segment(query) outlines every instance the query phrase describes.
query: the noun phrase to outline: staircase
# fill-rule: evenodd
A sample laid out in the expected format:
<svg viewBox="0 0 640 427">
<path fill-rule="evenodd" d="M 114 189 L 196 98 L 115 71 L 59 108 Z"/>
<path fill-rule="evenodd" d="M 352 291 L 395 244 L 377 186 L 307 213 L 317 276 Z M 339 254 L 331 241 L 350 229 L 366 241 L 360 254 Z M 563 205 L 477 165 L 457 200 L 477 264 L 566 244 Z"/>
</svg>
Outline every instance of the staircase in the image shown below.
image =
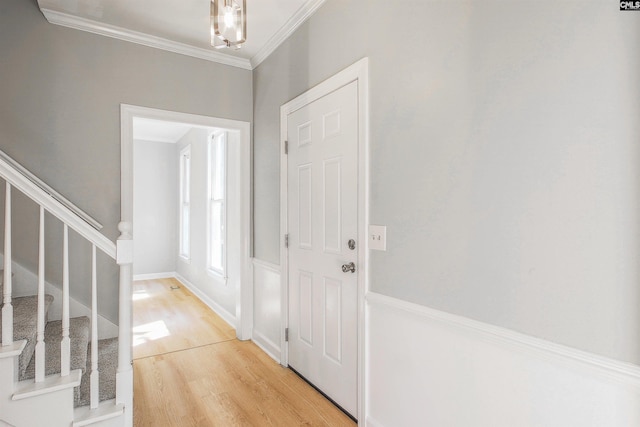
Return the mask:
<svg viewBox="0 0 640 427">
<path fill-rule="evenodd" d="M 118 225 L 122 234 L 116 244 L 109 240 L 97 230 L 100 225 L 22 167 L 0 151 L 0 176 L 5 182 L 4 221 L 4 269 L 0 286 L 0 343 L 0 426 L 31 427 L 83 426 L 88 425 L 107 427 L 132 426 L 132 408 L 133 380 L 131 364 L 131 271 L 132 253 L 130 227 L 125 222 Z M 37 295 L 13 297 L 12 246 L 12 190 L 21 192 L 40 207 L 37 285 Z M 119 313 L 118 337 L 99 339 L 98 334 L 97 276 L 96 260 L 98 251 L 112 259 L 120 268 L 119 291 Z M 69 264 L 69 229 L 73 230 L 91 244 L 90 316 L 70 317 Z M 45 213 L 52 215 L 63 223 L 62 302 L 61 319 L 49 320 L 50 309 L 55 298 L 45 293 Z"/>
<path fill-rule="evenodd" d="M 37 328 L 37 296 L 13 298 L 14 318 L 14 341 L 26 340 L 25 348 L 18 358 L 18 371 L 19 381 L 35 380 L 35 360 L 34 356 Z M 86 316 L 71 318 L 69 330 L 71 358 L 71 370 L 82 370 L 81 385 L 74 387 L 74 408 L 90 405 L 89 375 L 91 371 L 90 360 L 90 319 Z M 117 347 L 118 343 L 116 338 L 98 340 L 98 364 L 100 368 L 99 401 L 115 399 L 115 386 L 117 359 Z M 45 356 L 45 377 L 61 373 L 61 358 L 62 324 L 61 320 L 46 322 L 44 342 L 48 351 Z M 48 317 L 48 310 L 53 300 L 52 295 L 45 295 L 45 318 Z M 0 318 L 0 329 L 2 323 Z"/>
</svg>

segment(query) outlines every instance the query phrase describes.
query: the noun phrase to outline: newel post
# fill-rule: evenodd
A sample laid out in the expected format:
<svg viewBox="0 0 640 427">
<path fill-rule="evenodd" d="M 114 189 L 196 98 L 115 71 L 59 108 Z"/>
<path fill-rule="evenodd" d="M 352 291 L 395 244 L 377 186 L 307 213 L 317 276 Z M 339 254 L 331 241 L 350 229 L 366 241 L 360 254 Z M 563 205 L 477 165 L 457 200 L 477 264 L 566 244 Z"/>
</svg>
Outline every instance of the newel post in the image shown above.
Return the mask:
<svg viewBox="0 0 640 427">
<path fill-rule="evenodd" d="M 116 261 L 120 268 L 119 283 L 119 345 L 118 364 L 116 380 L 116 403 L 125 405 L 125 418 L 127 427 L 132 424 L 133 398 L 132 340 L 131 330 L 132 326 L 132 310 L 131 299 L 133 252 L 132 223 L 126 222 L 120 222 L 118 228 L 121 234 L 117 241 Z"/>
</svg>

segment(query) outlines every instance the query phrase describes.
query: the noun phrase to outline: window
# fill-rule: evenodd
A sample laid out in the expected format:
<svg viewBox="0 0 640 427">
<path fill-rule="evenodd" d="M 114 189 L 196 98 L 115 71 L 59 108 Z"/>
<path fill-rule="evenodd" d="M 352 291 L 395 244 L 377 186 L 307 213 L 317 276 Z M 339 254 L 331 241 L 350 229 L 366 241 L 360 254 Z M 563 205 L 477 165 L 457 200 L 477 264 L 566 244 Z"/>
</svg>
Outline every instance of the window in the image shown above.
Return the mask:
<svg viewBox="0 0 640 427">
<path fill-rule="evenodd" d="M 180 257 L 188 261 L 190 258 L 190 185 L 191 165 L 191 153 L 190 146 L 186 146 L 180 153 L 179 177 L 180 181 L 180 219 L 179 242 L 179 251 Z"/>
<path fill-rule="evenodd" d="M 207 255 L 207 267 L 210 272 L 224 277 L 226 273 L 226 156 L 226 144 L 227 136 L 226 132 L 214 133 L 209 140 L 208 149 L 208 194 L 207 217 Z"/>
</svg>

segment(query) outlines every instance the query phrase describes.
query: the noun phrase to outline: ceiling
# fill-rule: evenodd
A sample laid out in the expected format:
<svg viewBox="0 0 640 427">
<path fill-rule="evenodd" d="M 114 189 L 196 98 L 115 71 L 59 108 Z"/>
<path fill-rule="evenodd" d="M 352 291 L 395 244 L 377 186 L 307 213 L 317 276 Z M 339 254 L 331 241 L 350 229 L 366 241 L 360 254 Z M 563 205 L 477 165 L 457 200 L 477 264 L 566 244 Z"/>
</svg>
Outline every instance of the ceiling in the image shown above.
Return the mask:
<svg viewBox="0 0 640 427">
<path fill-rule="evenodd" d="M 289 35 L 321 6 L 324 0 L 247 0 L 247 41 L 241 49 L 215 49 L 210 46 L 210 0 L 38 0 L 39 7 L 47 19 L 51 23 L 107 36 L 246 69 L 253 69 L 284 41 Z"/>
<path fill-rule="evenodd" d="M 176 143 L 190 130 L 195 127 L 194 125 L 150 119 L 135 117 L 133 125 L 133 139 L 153 142 Z"/>
</svg>

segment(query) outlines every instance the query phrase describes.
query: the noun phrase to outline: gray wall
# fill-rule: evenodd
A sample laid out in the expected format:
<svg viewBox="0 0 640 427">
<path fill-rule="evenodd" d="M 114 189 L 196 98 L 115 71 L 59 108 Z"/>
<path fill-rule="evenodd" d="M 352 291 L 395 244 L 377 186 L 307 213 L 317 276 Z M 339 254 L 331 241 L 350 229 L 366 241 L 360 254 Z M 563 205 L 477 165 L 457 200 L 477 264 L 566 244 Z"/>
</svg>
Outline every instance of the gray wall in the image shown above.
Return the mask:
<svg viewBox="0 0 640 427">
<path fill-rule="evenodd" d="M 19 0 L 3 0 L 0 4 L 0 141 L 0 148 L 103 224 L 105 235 L 115 240 L 118 235 L 117 227 L 120 217 L 120 104 L 124 103 L 167 110 L 248 121 L 252 120 L 252 89 L 251 72 L 54 25 L 48 23 L 39 10 L 35 1 Z M 110 320 L 117 321 L 117 270 L 105 262 L 100 267 L 100 310 Z M 86 250 L 81 243 L 72 250 L 81 270 L 72 277 L 72 291 L 77 299 L 88 303 L 87 285 L 89 266 L 84 267 Z M 59 251 L 51 250 L 48 257 L 50 281 L 55 283 L 60 275 Z M 25 248 L 16 247 L 16 256 L 21 258 L 24 266 L 35 268 L 34 250 L 31 244 Z M 29 209 L 21 218 L 22 223 L 35 223 L 37 209 Z M 54 249 L 61 247 L 56 236 L 50 246 Z M 24 231 L 30 242 L 32 233 L 27 226 Z"/>
<path fill-rule="evenodd" d="M 254 71 L 255 257 L 279 263 L 279 106 L 363 57 L 370 57 L 371 157 L 371 223 L 387 225 L 388 251 L 371 253 L 371 290 L 622 360 L 640 363 L 640 231 L 640 143 L 640 50 L 640 13 L 620 12 L 616 1 L 408 1 L 394 11 L 382 0 L 328 0 L 322 8 Z"/>
<path fill-rule="evenodd" d="M 134 275 L 172 272 L 176 271 L 177 235 L 178 226 L 176 206 L 178 206 L 178 168 L 176 160 L 178 158 L 177 145 L 173 143 L 152 142 L 136 140 L 133 147 L 134 159 L 134 225 L 136 229 L 136 237 L 134 251 L 134 262 L 133 271 Z"/>
</svg>

